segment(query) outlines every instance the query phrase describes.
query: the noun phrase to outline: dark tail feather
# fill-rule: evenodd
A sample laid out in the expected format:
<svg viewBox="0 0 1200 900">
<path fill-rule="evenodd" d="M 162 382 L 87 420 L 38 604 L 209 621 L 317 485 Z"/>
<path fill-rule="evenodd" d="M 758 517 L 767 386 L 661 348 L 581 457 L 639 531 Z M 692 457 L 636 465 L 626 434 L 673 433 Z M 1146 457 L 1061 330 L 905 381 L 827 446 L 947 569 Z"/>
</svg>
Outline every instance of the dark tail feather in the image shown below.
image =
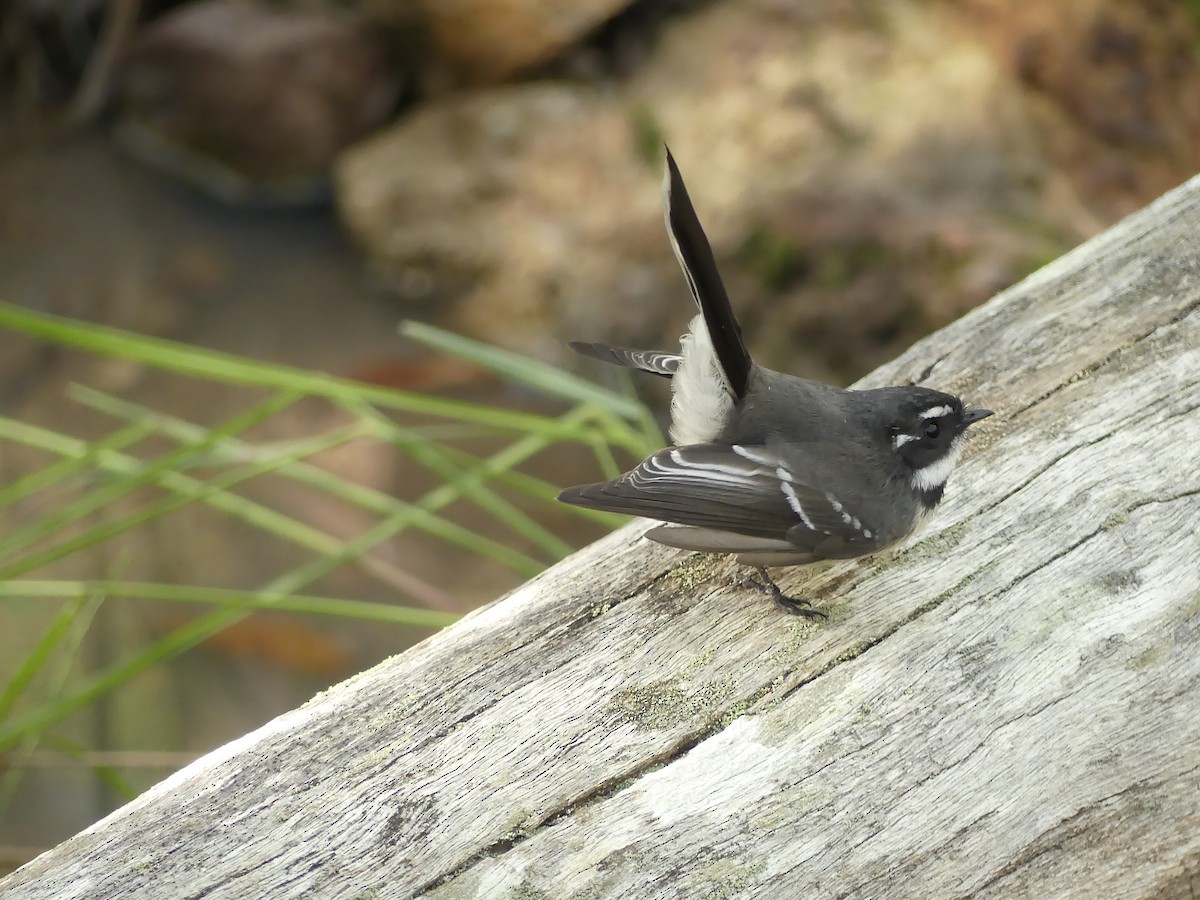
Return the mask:
<svg viewBox="0 0 1200 900">
<path fill-rule="evenodd" d="M 677 370 L 681 360 L 680 355 L 667 353 L 662 351 L 634 350 L 610 346 L 602 343 L 582 342 L 570 342 L 569 347 L 579 354 L 608 363 L 641 370 L 665 377 L 672 377 Z"/>
<path fill-rule="evenodd" d="M 713 254 L 673 157 L 667 148 L 666 213 L 667 225 L 672 244 L 691 292 L 702 313 L 715 351 L 728 384 L 738 401 L 745 395 L 752 360 L 743 342 L 740 328 L 734 316 L 728 296 L 717 268 Z"/>
</svg>

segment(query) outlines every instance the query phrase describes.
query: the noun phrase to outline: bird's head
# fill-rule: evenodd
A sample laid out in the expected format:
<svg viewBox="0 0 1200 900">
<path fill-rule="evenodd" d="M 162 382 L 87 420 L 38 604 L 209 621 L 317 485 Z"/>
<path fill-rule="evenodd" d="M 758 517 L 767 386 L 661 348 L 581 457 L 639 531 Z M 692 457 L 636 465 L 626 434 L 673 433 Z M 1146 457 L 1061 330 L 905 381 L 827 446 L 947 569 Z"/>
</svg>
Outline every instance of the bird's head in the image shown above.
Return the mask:
<svg viewBox="0 0 1200 900">
<path fill-rule="evenodd" d="M 888 395 L 884 417 L 887 440 L 908 474 L 910 485 L 932 504 L 939 500 L 947 480 L 957 462 L 966 428 L 993 414 L 991 410 L 965 407 L 958 397 L 926 388 L 913 387 L 887 389 Z"/>
</svg>

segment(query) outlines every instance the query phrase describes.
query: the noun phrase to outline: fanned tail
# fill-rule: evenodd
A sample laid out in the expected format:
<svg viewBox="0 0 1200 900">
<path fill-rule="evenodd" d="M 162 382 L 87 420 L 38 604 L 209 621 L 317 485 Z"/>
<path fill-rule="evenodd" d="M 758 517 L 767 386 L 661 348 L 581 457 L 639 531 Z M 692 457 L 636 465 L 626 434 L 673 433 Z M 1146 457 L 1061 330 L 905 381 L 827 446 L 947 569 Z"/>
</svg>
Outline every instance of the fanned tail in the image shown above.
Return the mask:
<svg viewBox="0 0 1200 900">
<path fill-rule="evenodd" d="M 705 325 L 725 383 L 735 402 L 743 399 L 747 387 L 752 361 L 744 342 L 711 249 L 673 157 L 667 148 L 666 153 L 665 204 L 667 229 L 674 250 L 694 299 L 702 313 Z"/>
<path fill-rule="evenodd" d="M 611 364 L 636 369 L 669 378 L 677 371 L 681 361 L 681 355 L 652 350 L 636 350 L 612 346 L 596 342 L 569 342 L 571 349 L 582 355 Z"/>
</svg>

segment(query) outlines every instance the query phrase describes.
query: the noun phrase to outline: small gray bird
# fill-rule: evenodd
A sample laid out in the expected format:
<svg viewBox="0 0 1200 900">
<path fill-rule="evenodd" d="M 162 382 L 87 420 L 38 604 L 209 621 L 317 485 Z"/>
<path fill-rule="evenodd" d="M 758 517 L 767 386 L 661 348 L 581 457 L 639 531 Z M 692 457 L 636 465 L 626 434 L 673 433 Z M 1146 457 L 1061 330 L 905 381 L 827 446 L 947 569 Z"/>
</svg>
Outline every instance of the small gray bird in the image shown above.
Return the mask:
<svg viewBox="0 0 1200 900">
<path fill-rule="evenodd" d="M 736 554 L 738 562 L 756 569 L 762 582 L 749 580 L 789 612 L 817 616 L 806 601 L 787 597 L 766 573 L 766 566 L 788 566 L 867 555 L 897 542 L 915 530 L 940 501 L 969 426 L 992 414 L 990 410 L 966 408 L 956 396 L 917 386 L 851 391 L 773 371 L 751 361 L 711 250 L 672 155 L 666 151 L 665 216 L 670 240 L 700 314 L 692 318 L 679 353 L 632 350 L 595 343 L 571 343 L 576 352 L 611 363 L 672 378 L 670 445 L 615 480 L 565 489 L 558 498 L 565 503 L 676 523 L 647 531 L 646 538 L 681 549 Z"/>
</svg>

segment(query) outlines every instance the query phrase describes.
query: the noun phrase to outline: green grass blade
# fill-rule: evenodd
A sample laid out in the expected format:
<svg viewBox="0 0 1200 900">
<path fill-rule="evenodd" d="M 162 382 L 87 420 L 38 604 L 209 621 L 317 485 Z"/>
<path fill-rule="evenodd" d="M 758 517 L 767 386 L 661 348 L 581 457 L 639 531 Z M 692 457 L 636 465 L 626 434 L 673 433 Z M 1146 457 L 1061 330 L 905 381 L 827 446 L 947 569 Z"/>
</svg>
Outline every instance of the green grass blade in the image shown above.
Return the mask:
<svg viewBox="0 0 1200 900">
<path fill-rule="evenodd" d="M 56 617 L 56 621 L 65 617 L 65 628 L 52 630 L 58 632 L 51 638 L 45 635 L 40 643 L 52 643 L 60 649 L 56 656 L 50 652 L 36 662 L 37 671 L 45 670 L 48 674 L 46 691 L 52 696 L 61 691 L 78 656 L 79 649 L 104 599 L 93 595 L 79 595 L 76 602 L 67 605 Z M 0 817 L 9 809 L 25 771 L 23 761 L 35 751 L 44 736 L 41 729 L 22 734 L 14 743 L 17 751 L 10 760 L 11 764 L 0 782 Z M 5 716 L 0 716 L 0 724 L 6 721 Z"/>
<path fill-rule="evenodd" d="M 201 617 L 170 633 L 131 657 L 81 679 L 69 694 L 49 699 L 24 714 L 11 716 L 0 722 L 0 753 L 5 752 L 32 735 L 36 735 L 114 690 L 154 665 L 191 648 L 247 614 L 242 612 L 222 611 Z"/>
<path fill-rule="evenodd" d="M 547 417 L 384 388 L 326 374 L 280 365 L 249 360 L 243 357 L 133 333 L 110 327 L 81 322 L 0 302 L 0 326 L 52 342 L 208 380 L 284 390 L 333 399 L 347 398 L 364 399 L 382 407 L 491 427 L 507 432 L 537 429 L 552 420 Z"/>
<path fill-rule="evenodd" d="M 139 652 L 83 679 L 68 696 L 58 697 L 24 714 L 0 721 L 0 753 L 14 746 L 30 735 L 38 733 L 85 707 L 147 669 L 193 647 L 249 614 L 243 609 L 222 609 L 197 618 L 175 630 Z M 344 544 L 336 553 L 312 560 L 272 580 L 260 590 L 266 594 L 294 593 L 399 532 L 405 525 L 404 516 L 391 516 L 377 523 L 355 539 Z M 549 437 L 541 434 L 525 437 L 487 460 L 475 477 L 486 477 L 490 470 L 507 470 L 542 449 Z M 417 504 L 423 508 L 434 509 L 453 501 L 457 493 L 443 485 L 426 494 Z M 578 426 L 579 413 L 563 417 L 559 427 L 567 431 Z"/>
<path fill-rule="evenodd" d="M 140 599 L 163 602 L 199 604 L 246 611 L 269 610 L 340 617 L 426 628 L 440 628 L 458 621 L 459 615 L 433 610 L 364 601 L 276 592 L 250 591 L 161 583 L 110 581 L 29 580 L 0 582 L 0 599 L 23 598 L 68 598 L 88 594 L 103 595 L 110 598 Z"/>
<path fill-rule="evenodd" d="M 82 498 L 52 527 L 22 535 L 9 547 L 28 548 L 27 538 L 45 541 L 59 535 L 66 520 L 103 511 L 133 490 L 153 485 L 173 495 L 122 519 L 44 550 L 41 565 L 189 502 L 207 502 L 288 539 L 308 542 L 319 556 L 275 578 L 257 590 L 243 591 L 112 581 L 65 582 L 25 581 L 0 584 L 0 596 L 80 597 L 133 596 L 153 601 L 201 603 L 212 608 L 154 643 L 72 683 L 65 692 L 19 714 L 0 715 L 0 751 L 37 740 L 41 733 L 161 661 L 182 653 L 257 609 L 267 608 L 413 624 L 413 615 L 430 626 L 446 622 L 447 614 L 299 594 L 304 587 L 346 563 L 368 564 L 370 550 L 409 527 L 422 527 L 532 575 L 542 564 L 442 520 L 436 512 L 461 498 L 472 500 L 514 527 L 550 555 L 565 553 L 567 546 L 495 490 L 498 485 L 549 501 L 558 487 L 515 470 L 555 443 L 578 442 L 615 464 L 610 447 L 642 456 L 662 443 L 648 410 L 630 396 L 603 389 L 556 369 L 444 334 L 443 349 L 580 405 L 558 417 L 532 415 L 406 393 L 214 352 L 0 304 L 0 326 L 63 344 L 191 376 L 287 391 L 290 396 L 318 395 L 362 415 L 376 428 L 381 419 L 375 408 L 405 411 L 436 419 L 446 424 L 404 430 L 404 435 L 448 480 L 411 504 L 343 480 L 302 460 L 315 447 L 335 445 L 358 436 L 355 427 L 281 447 L 248 444 L 235 438 L 231 427 L 210 431 L 141 410 L 127 427 L 93 444 L 41 433 L 42 445 L 56 445 L 63 459 L 0 492 L 10 503 L 74 476 L 98 469 L 114 479 Z M 230 486 L 269 470 L 375 511 L 382 518 L 353 540 L 343 542 L 227 491 Z M 24 659 L 18 677 L 0 695 L 10 714 L 35 676 L 65 644 L 77 623 L 57 626 L 42 637 L 41 656 Z M 508 446 L 482 459 L 441 443 L 450 433 L 517 435 Z M 147 463 L 121 451 L 152 429 L 175 439 L 182 446 Z M 202 462 L 234 466 L 207 483 L 179 471 Z M 30 571 L 29 557 L 7 575 Z"/>
<path fill-rule="evenodd" d="M 564 370 L 519 354 L 473 340 L 420 322 L 406 321 L 401 324 L 400 331 L 404 336 L 451 355 L 465 359 L 509 379 L 532 386 L 545 393 L 577 403 L 593 403 L 629 420 L 639 420 L 644 408 L 638 401 L 627 396 L 604 388 Z"/>
<path fill-rule="evenodd" d="M 478 460 L 465 471 L 449 458 L 446 448 L 415 435 L 364 405 L 358 411 L 363 420 L 375 423 L 379 438 L 388 441 L 435 474 L 448 486 L 452 486 L 464 497 L 536 546 L 552 560 L 557 560 L 569 554 L 574 549 L 532 518 L 489 488 L 486 480 L 471 477 L 469 473 L 480 466 Z"/>
<path fill-rule="evenodd" d="M 38 429 L 10 419 L 0 418 L 0 438 L 36 446 L 45 442 L 27 440 L 39 433 L 62 439 L 55 441 L 59 450 L 48 450 L 64 457 L 0 489 L 0 510 L 38 492 L 79 475 L 91 467 L 98 456 L 106 452 L 122 449 L 139 441 L 153 432 L 152 426 L 144 422 L 135 422 L 91 444 L 58 435 L 45 429 Z M 64 447 L 71 448 L 66 452 L 61 452 Z"/>
<path fill-rule="evenodd" d="M 552 560 L 562 559 L 575 549 L 523 511 L 488 487 L 486 483 L 471 477 L 471 473 L 479 468 L 477 464 L 463 468 L 457 465 L 439 448 L 434 448 L 422 442 L 396 443 L 415 460 L 437 475 L 444 483 L 460 490 L 465 498 L 535 546 Z"/>
<path fill-rule="evenodd" d="M 89 515 L 112 505 L 116 500 L 160 479 L 192 455 L 217 442 L 225 436 L 243 431 L 269 417 L 294 402 L 299 397 L 291 392 L 282 392 L 248 412 L 207 433 L 201 442 L 191 445 L 184 445 L 89 493 L 24 528 L 18 529 L 0 543 L 0 557 L 9 555 L 72 524 Z M 79 535 L 0 567 L 0 579 L 15 577 L 105 539 L 186 503 L 176 496 L 119 519 L 97 526 Z"/>
<path fill-rule="evenodd" d="M 80 590 L 70 594 L 59 594 L 69 599 L 60 608 L 41 636 L 34 644 L 0 691 L 0 722 L 4 719 L 15 703 L 40 671 L 44 668 L 68 633 L 80 610 L 86 601 L 86 591 Z M 13 596 L 6 592 L 7 585 L 0 581 L 0 596 Z"/>
<path fill-rule="evenodd" d="M 522 554 L 510 547 L 378 490 L 343 479 L 328 470 L 288 457 L 273 457 L 278 467 L 272 470 L 275 474 L 323 491 L 331 496 L 379 515 L 407 515 L 410 525 L 451 545 L 509 567 L 528 578 L 544 569 L 544 563 Z M 323 554 L 332 552 L 341 543 L 319 531 L 242 497 L 218 493 L 206 495 L 201 482 L 177 476 L 163 479 L 161 486 L 186 493 L 255 526 Z M 114 415 L 152 422 L 161 433 L 177 441 L 197 443 L 207 431 L 198 426 L 80 387 L 76 393 L 81 402 Z M 230 436 L 212 448 L 219 458 L 241 461 L 258 457 L 257 448 Z M 374 426 L 369 422 L 362 422 L 343 433 L 346 440 L 374 433 Z M 324 450 L 331 443 L 314 448 Z"/>
</svg>

